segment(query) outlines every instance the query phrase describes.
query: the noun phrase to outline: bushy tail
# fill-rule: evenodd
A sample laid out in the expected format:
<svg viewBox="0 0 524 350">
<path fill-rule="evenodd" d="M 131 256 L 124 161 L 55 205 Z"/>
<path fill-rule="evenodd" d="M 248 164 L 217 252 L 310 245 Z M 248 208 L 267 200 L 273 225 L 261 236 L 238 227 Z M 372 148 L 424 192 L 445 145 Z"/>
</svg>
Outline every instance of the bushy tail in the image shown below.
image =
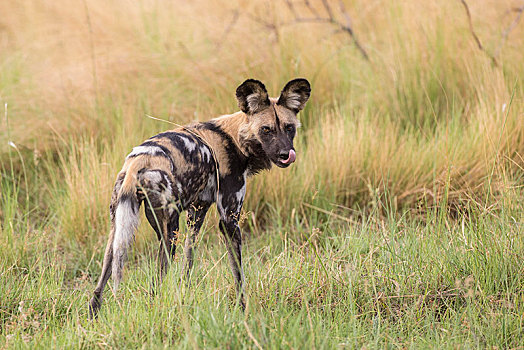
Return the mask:
<svg viewBox="0 0 524 350">
<path fill-rule="evenodd" d="M 114 224 L 115 230 L 114 234 L 113 247 L 112 272 L 115 290 L 117 289 L 122 278 L 123 268 L 127 254 L 128 249 L 134 239 L 134 235 L 139 223 L 139 202 L 137 196 L 137 188 L 138 182 L 137 177 L 138 171 L 147 166 L 147 159 L 136 158 L 127 167 L 125 176 L 118 194 L 114 218 L 115 222 Z"/>
</svg>

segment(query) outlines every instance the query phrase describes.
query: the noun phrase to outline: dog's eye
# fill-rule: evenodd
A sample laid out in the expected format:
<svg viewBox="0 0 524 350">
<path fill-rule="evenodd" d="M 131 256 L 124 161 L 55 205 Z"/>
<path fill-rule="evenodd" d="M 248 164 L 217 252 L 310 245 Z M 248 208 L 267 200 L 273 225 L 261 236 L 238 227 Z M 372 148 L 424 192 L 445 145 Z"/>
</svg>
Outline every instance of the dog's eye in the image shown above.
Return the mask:
<svg viewBox="0 0 524 350">
<path fill-rule="evenodd" d="M 294 126 L 290 124 L 286 126 L 285 129 L 287 132 L 291 132 L 294 131 Z"/>
<path fill-rule="evenodd" d="M 261 129 L 262 133 L 267 135 L 268 134 L 271 132 L 271 128 L 267 126 L 263 126 Z"/>
</svg>

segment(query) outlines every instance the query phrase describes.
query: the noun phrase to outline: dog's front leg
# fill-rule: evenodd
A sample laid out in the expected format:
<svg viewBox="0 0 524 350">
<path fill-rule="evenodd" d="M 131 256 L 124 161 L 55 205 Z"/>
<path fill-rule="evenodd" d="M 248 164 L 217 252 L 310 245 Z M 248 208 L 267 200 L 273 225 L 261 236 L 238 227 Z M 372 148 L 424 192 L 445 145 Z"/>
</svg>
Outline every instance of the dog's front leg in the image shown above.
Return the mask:
<svg viewBox="0 0 524 350">
<path fill-rule="evenodd" d="M 242 248 L 242 238 L 241 231 L 238 224 L 238 220 L 233 218 L 229 218 L 225 220 L 221 220 L 220 225 L 221 232 L 224 236 L 228 254 L 231 269 L 236 286 L 238 302 L 243 311 L 245 309 L 244 290 L 244 277 L 241 252 Z"/>
</svg>

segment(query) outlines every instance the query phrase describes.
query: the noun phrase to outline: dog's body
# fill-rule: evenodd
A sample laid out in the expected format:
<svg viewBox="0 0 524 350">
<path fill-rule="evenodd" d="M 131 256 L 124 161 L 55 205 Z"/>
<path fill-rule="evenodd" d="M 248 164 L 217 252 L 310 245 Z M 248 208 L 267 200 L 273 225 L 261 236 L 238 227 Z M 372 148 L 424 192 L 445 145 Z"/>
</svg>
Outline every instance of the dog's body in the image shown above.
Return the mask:
<svg viewBox="0 0 524 350">
<path fill-rule="evenodd" d="M 110 205 L 111 229 L 105 253 L 101 275 L 90 304 L 90 315 L 95 316 L 101 305 L 103 289 L 112 273 L 116 289 L 121 279 L 127 249 L 133 240 L 139 217 L 139 206 L 144 202 L 146 217 L 156 232 L 160 242 L 159 255 L 160 279 L 165 272 L 169 256 L 174 256 L 178 232 L 180 213 L 186 209 L 190 231 L 185 242 L 185 272 L 188 278 L 193 262 L 193 245 L 208 210 L 212 203 L 216 202 L 220 218 L 220 231 L 224 234 L 233 275 L 236 282 L 240 305 L 245 307 L 242 293 L 243 279 L 241 252 L 242 239 L 238 221 L 246 190 L 246 177 L 271 167 L 272 163 L 280 167 L 288 167 L 296 158 L 292 140 L 299 125 L 296 115 L 304 106 L 310 96 L 310 86 L 306 79 L 294 79 L 286 85 L 278 99 L 269 98 L 266 89 L 261 82 L 249 79 L 238 87 L 236 93 L 241 111 L 234 114 L 220 117 L 204 123 L 198 123 L 156 135 L 135 148 L 127 157 L 123 167 L 117 177 Z"/>
</svg>

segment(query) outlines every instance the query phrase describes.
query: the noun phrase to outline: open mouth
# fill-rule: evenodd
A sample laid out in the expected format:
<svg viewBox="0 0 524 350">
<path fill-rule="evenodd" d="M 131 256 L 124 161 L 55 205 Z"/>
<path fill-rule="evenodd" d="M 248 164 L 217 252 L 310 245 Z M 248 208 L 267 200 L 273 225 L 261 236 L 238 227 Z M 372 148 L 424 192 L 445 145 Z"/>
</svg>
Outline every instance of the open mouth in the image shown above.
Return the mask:
<svg viewBox="0 0 524 350">
<path fill-rule="evenodd" d="M 277 165 L 281 167 L 286 167 L 288 166 L 296 160 L 296 154 L 294 150 L 292 148 L 286 156 L 286 154 L 282 154 L 280 155 L 278 160 Z"/>
</svg>

